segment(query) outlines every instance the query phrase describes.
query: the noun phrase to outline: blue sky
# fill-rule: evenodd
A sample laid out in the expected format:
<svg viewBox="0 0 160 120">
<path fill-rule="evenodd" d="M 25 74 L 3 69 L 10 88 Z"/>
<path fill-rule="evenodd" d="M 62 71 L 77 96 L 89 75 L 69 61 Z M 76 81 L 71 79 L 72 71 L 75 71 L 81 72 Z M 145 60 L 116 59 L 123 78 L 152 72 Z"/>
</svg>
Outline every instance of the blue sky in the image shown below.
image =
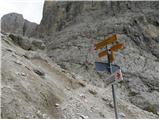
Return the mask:
<svg viewBox="0 0 160 120">
<path fill-rule="evenodd" d="M 3 15 L 13 12 L 15 12 L 23 15 L 24 18 L 32 22 L 38 23 L 39 24 L 42 18 L 43 7 L 44 1 L 45 0 L 0 0 L 0 19 Z"/>
</svg>

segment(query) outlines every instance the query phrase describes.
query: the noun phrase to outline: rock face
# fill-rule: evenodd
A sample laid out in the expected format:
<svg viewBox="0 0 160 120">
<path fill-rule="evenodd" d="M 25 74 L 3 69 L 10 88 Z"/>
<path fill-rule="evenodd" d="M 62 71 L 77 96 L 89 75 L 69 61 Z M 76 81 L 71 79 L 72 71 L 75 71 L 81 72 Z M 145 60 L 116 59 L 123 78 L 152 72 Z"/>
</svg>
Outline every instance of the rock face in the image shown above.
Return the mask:
<svg viewBox="0 0 160 120">
<path fill-rule="evenodd" d="M 23 35 L 26 36 L 30 37 L 34 37 L 36 33 L 37 24 L 29 21 L 27 20 L 25 20 L 23 28 Z"/>
<path fill-rule="evenodd" d="M 122 57 L 117 55 L 115 63 L 121 66 L 122 70 L 124 74 L 124 80 L 125 80 L 123 84 L 128 92 L 129 100 L 134 104 L 144 109 L 157 114 L 159 102 L 158 97 L 159 86 L 158 85 L 159 81 L 158 74 L 158 64 L 159 54 L 158 49 L 159 35 L 159 22 L 158 3 L 157 1 L 151 2 L 152 1 L 140 2 L 133 1 L 131 2 L 114 2 L 112 1 L 106 2 L 57 2 L 46 1 L 44 5 L 43 18 L 40 25 L 38 27 L 39 32 L 42 33 L 40 37 L 44 37 L 45 42 L 47 46 L 48 56 L 57 63 L 63 67 L 63 68 L 81 75 L 85 78 L 86 81 L 100 87 L 104 87 L 112 81 L 105 79 L 110 75 L 106 73 L 96 73 L 95 68 L 94 62 L 96 61 L 97 54 L 93 49 L 93 45 L 99 41 L 113 34 L 117 34 L 119 42 L 125 42 L 126 49 L 120 53 L 127 59 L 122 59 Z"/>
<path fill-rule="evenodd" d="M 4 15 L 1 20 L 1 28 L 3 32 L 8 32 L 18 34 L 23 35 L 23 31 L 24 21 L 23 16 L 20 14 L 15 13 L 11 13 L 11 14 Z"/>
<path fill-rule="evenodd" d="M 1 18 L 1 28 L 2 32 L 11 33 L 17 34 L 18 35 L 22 35 L 30 37 L 34 35 L 36 27 L 37 27 L 37 24 L 35 23 L 30 22 L 24 19 L 22 15 L 20 14 L 14 13 L 10 13 L 5 15 Z"/>
<path fill-rule="evenodd" d="M 84 1 L 78 2 L 79 1 L 67 2 L 61 1 L 63 2 L 61 2 L 45 1 L 44 5 L 43 16 L 41 23 L 38 30 L 42 33 L 48 35 L 54 34 L 52 33 L 56 31 L 60 31 L 64 28 L 72 24 L 78 23 L 84 21 L 89 22 L 88 20 L 94 21 L 96 17 L 100 19 L 105 17 L 103 16 L 110 17 L 115 16 L 119 16 L 123 14 L 134 13 L 138 13 L 136 12 L 143 13 L 143 11 L 150 9 L 155 10 L 159 9 L 158 8 L 158 2 L 145 2 L 141 1 L 137 2 L 135 1 L 129 2 L 125 1 L 121 2 L 122 1 L 114 2 L 109 1 L 101 2 L 90 2 Z M 85 17 L 80 17 L 80 16 L 84 16 Z M 87 15 L 88 12 L 88 17 Z"/>
</svg>

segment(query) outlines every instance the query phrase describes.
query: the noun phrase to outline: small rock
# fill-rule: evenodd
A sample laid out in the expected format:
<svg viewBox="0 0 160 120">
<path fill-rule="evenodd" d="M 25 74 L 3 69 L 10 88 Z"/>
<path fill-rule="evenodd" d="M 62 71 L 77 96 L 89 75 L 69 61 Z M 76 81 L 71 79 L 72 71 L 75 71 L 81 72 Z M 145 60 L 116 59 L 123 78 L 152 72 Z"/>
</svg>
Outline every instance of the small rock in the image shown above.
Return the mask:
<svg viewBox="0 0 160 120">
<path fill-rule="evenodd" d="M 33 69 L 33 71 L 37 74 L 42 77 L 44 77 L 45 73 L 42 71 L 37 69 Z"/>
<path fill-rule="evenodd" d="M 73 77 L 71 78 L 76 79 L 76 76 L 74 75 L 71 76 Z"/>
<path fill-rule="evenodd" d="M 83 102 L 88 102 L 85 95 L 84 94 L 80 94 L 81 99 L 85 101 Z"/>
<path fill-rule="evenodd" d="M 45 43 L 44 45 L 43 41 L 34 39 L 32 39 L 32 48 L 33 50 L 40 49 L 44 50 L 45 48 Z"/>
<path fill-rule="evenodd" d="M 102 97 L 102 100 L 106 102 L 108 104 L 112 102 L 109 98 L 106 97 Z"/>
<path fill-rule="evenodd" d="M 47 114 L 43 114 L 43 116 L 42 114 L 43 118 L 47 118 Z"/>
<path fill-rule="evenodd" d="M 24 67 L 31 71 L 32 70 L 28 67 L 26 66 Z"/>
<path fill-rule="evenodd" d="M 91 94 L 96 95 L 98 93 L 94 90 L 90 89 L 88 90 Z"/>
<path fill-rule="evenodd" d="M 111 108 L 114 108 L 113 102 L 110 102 L 109 105 Z"/>
<path fill-rule="evenodd" d="M 63 70 L 60 72 L 67 73 L 65 72 L 67 71 Z"/>
<path fill-rule="evenodd" d="M 124 118 L 125 117 L 127 116 L 125 114 L 121 112 L 120 114 L 119 112 L 119 116 Z"/>
<path fill-rule="evenodd" d="M 87 86 L 86 85 L 84 82 L 80 81 L 77 83 L 79 84 L 83 87 Z"/>
<path fill-rule="evenodd" d="M 64 87 L 68 90 L 69 90 L 71 89 L 67 86 Z"/>
<path fill-rule="evenodd" d="M 18 72 L 16 72 L 16 75 L 20 75 L 20 73 Z"/>
<path fill-rule="evenodd" d="M 71 98 L 70 96 L 69 100 L 73 100 L 72 96 Z"/>
<path fill-rule="evenodd" d="M 26 76 L 26 74 L 25 73 L 21 73 L 22 76 Z"/>
<path fill-rule="evenodd" d="M 159 115 L 159 112 L 155 113 L 158 115 Z"/>
<path fill-rule="evenodd" d="M 107 102 L 108 100 L 108 99 L 103 97 L 102 100 Z"/>
<path fill-rule="evenodd" d="M 90 108 L 92 112 L 96 109 L 92 106 L 91 108 Z"/>
<path fill-rule="evenodd" d="M 21 62 L 17 60 L 18 61 L 14 61 L 16 64 L 21 65 L 23 64 Z"/>
<path fill-rule="evenodd" d="M 105 115 L 101 112 L 99 112 L 99 115 L 104 118 L 105 118 Z"/>
<path fill-rule="evenodd" d="M 16 58 L 18 57 L 14 54 L 12 54 L 12 57 Z"/>
<path fill-rule="evenodd" d="M 7 51 L 12 52 L 13 50 L 9 48 L 6 48 Z"/>
<path fill-rule="evenodd" d="M 88 116 L 81 115 L 79 116 L 83 119 L 88 119 Z"/>
<path fill-rule="evenodd" d="M 56 102 L 55 107 L 58 108 L 59 106 L 58 102 L 57 104 Z"/>
<path fill-rule="evenodd" d="M 84 99 L 84 102 L 88 102 L 88 100 L 86 99 Z"/>
<path fill-rule="evenodd" d="M 16 72 L 16 75 L 20 75 L 25 76 L 27 75 L 24 73 L 23 73 Z"/>
<path fill-rule="evenodd" d="M 41 114 L 41 113 L 38 109 L 37 114 Z"/>
<path fill-rule="evenodd" d="M 25 54 L 22 56 L 27 59 L 30 59 L 30 57 Z"/>
<path fill-rule="evenodd" d="M 28 115 L 24 117 L 27 119 L 29 119 L 31 117 Z"/>
<path fill-rule="evenodd" d="M 80 97 L 84 99 L 86 98 L 84 94 L 80 94 Z"/>
</svg>

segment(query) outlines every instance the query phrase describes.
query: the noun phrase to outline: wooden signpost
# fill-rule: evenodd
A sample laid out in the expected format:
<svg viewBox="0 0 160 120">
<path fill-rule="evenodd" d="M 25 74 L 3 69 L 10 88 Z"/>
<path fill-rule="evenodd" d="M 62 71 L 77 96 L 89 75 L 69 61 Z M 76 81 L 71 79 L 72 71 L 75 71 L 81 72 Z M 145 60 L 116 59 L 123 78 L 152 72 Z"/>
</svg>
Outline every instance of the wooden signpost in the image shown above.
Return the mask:
<svg viewBox="0 0 160 120">
<path fill-rule="evenodd" d="M 110 37 L 96 44 L 95 45 L 95 50 L 101 49 L 105 47 L 107 49 L 103 51 L 98 54 L 99 59 L 100 58 L 106 56 L 107 56 L 108 60 L 108 63 L 95 62 L 97 72 L 98 71 L 106 71 L 112 73 L 110 74 L 115 73 L 115 79 L 113 80 L 118 80 L 123 79 L 122 76 L 122 74 L 119 66 L 117 65 L 113 65 L 112 63 L 114 62 L 115 58 L 115 51 L 116 53 L 119 49 L 120 50 L 124 49 L 124 45 L 120 43 L 117 42 L 117 36 L 115 34 Z M 115 115 L 116 119 L 118 119 L 117 107 L 116 96 L 115 91 L 114 84 L 112 84 L 112 92 L 114 105 Z M 111 46 L 111 48 L 107 48 L 109 47 L 106 45 L 112 44 L 114 43 L 116 45 Z"/>
<path fill-rule="evenodd" d="M 108 45 L 109 44 L 110 44 L 116 41 L 117 40 L 117 36 L 115 35 L 112 36 L 106 39 L 101 42 L 97 43 L 95 46 L 95 50 L 101 49 L 102 48 Z"/>
</svg>

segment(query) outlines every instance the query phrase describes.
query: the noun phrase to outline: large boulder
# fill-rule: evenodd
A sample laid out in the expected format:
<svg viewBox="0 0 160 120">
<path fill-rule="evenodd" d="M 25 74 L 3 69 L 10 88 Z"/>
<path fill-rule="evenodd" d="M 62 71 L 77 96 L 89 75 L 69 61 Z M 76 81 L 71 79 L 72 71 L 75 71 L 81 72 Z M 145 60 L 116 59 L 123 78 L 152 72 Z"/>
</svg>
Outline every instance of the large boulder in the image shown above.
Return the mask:
<svg viewBox="0 0 160 120">
<path fill-rule="evenodd" d="M 44 50 L 45 49 L 45 45 L 43 41 L 39 39 L 25 37 L 23 36 L 11 34 L 9 34 L 9 36 L 13 41 L 13 42 L 21 47 L 26 50 L 35 50 L 39 49 Z"/>
<path fill-rule="evenodd" d="M 19 36 L 17 35 L 10 34 L 9 36 L 13 41 L 15 43 L 21 47 L 26 50 L 30 50 L 32 46 L 31 41 L 31 40 L 26 38 L 26 37 Z"/>
</svg>

